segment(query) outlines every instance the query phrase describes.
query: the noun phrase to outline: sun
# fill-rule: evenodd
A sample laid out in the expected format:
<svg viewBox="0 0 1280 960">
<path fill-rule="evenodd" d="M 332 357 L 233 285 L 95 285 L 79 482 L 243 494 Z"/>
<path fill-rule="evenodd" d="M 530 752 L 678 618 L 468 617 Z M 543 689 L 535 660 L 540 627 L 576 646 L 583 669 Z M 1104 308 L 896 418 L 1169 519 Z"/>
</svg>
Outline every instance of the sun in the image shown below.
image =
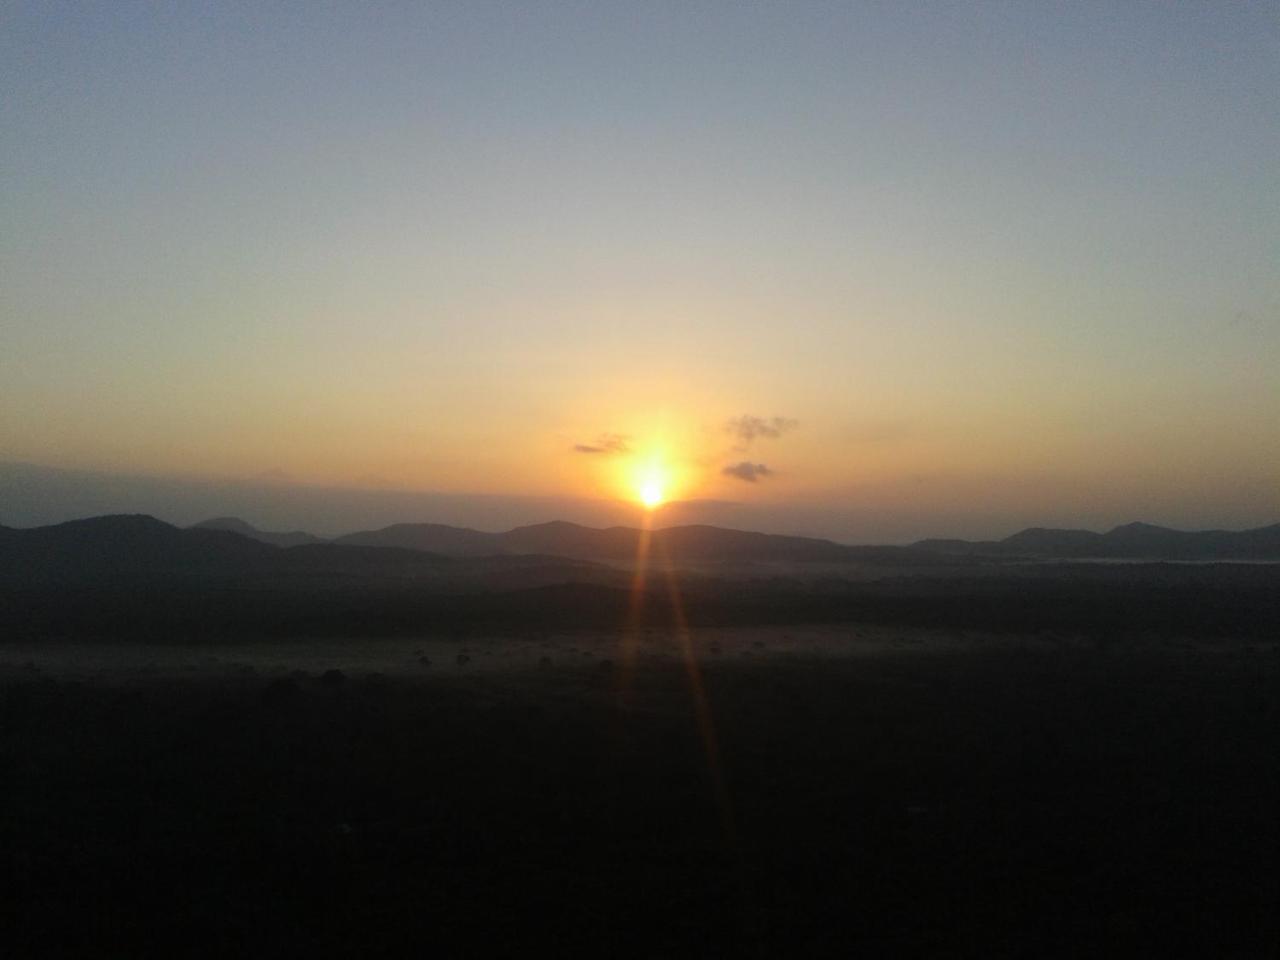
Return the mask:
<svg viewBox="0 0 1280 960">
<path fill-rule="evenodd" d="M 664 497 L 663 492 L 659 484 L 655 482 L 643 484 L 639 491 L 639 497 L 644 506 L 649 509 L 653 509 L 662 504 Z"/>
<path fill-rule="evenodd" d="M 658 507 L 666 500 L 667 472 L 660 464 L 651 463 L 638 470 L 635 476 L 635 487 L 638 498 L 646 509 L 652 510 Z"/>
</svg>

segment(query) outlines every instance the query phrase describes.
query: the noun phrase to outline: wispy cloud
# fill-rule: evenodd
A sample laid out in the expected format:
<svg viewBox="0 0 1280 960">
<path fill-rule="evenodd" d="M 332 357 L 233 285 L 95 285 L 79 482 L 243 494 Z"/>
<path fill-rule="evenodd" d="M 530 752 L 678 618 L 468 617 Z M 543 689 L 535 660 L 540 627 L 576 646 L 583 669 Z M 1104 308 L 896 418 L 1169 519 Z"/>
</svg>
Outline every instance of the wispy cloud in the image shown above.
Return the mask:
<svg viewBox="0 0 1280 960">
<path fill-rule="evenodd" d="M 724 429 L 738 441 L 735 449 L 746 450 L 758 439 L 775 439 L 798 427 L 798 421 L 792 418 L 776 416 L 769 418 L 750 415 L 743 415 L 730 419 Z"/>
<path fill-rule="evenodd" d="M 578 453 L 589 454 L 621 454 L 629 451 L 629 438 L 623 435 L 608 433 L 599 436 L 595 442 L 590 444 L 579 443 L 573 445 L 573 450 Z"/>
<path fill-rule="evenodd" d="M 764 463 L 755 463 L 748 461 L 743 461 L 736 464 L 726 466 L 720 471 L 723 475 L 735 478 L 746 482 L 755 483 L 762 478 L 771 476 L 773 472 Z"/>
</svg>

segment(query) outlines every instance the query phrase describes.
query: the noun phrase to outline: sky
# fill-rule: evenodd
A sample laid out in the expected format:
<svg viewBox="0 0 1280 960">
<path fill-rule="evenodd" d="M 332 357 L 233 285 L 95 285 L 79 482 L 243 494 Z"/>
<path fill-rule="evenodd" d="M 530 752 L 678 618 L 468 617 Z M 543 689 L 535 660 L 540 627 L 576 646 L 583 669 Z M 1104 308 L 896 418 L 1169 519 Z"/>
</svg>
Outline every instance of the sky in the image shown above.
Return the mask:
<svg viewBox="0 0 1280 960">
<path fill-rule="evenodd" d="M 1280 8 L 1272 3 L 307 3 L 5 3 L 0 19 L 0 462 L 276 493 L 267 520 L 289 522 L 289 488 L 312 504 L 380 492 L 412 519 L 496 527 L 637 504 L 642 487 L 659 484 L 668 516 L 865 542 L 936 536 L 1002 536 L 1029 524 L 1099 528 L 1136 519 L 1184 527 L 1265 525 L 1280 517 Z"/>
</svg>

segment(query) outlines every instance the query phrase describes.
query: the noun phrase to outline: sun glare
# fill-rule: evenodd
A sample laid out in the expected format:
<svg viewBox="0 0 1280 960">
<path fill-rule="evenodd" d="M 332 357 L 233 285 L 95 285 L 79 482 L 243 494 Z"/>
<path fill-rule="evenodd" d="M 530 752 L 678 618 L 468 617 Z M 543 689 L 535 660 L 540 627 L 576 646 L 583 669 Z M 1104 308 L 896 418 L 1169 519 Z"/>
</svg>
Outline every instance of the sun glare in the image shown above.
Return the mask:
<svg viewBox="0 0 1280 960">
<path fill-rule="evenodd" d="M 642 485 L 639 492 L 641 501 L 646 508 L 652 509 L 660 505 L 664 499 L 662 490 L 659 484 L 655 482 L 650 482 Z"/>
<path fill-rule="evenodd" d="M 639 471 L 636 477 L 636 492 L 640 501 L 646 509 L 652 510 L 661 505 L 666 499 L 666 472 L 660 465 L 650 464 Z"/>
</svg>

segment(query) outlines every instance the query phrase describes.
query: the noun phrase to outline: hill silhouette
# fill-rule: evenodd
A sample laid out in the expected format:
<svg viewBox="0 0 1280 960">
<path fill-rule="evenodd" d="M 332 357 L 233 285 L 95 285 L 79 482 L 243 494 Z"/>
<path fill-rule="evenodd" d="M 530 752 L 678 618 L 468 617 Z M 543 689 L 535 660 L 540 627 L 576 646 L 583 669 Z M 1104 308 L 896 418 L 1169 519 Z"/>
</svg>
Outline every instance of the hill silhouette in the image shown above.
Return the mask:
<svg viewBox="0 0 1280 960">
<path fill-rule="evenodd" d="M 1280 524 L 1242 531 L 1182 531 L 1135 521 L 1102 533 L 1082 529 L 1028 528 L 998 541 L 969 541 L 957 539 L 925 539 L 907 546 L 848 545 L 821 538 L 770 534 L 705 525 L 658 528 L 650 534 L 649 549 L 656 558 L 678 563 L 741 563 L 768 562 L 888 564 L 892 565 L 951 564 L 968 561 L 1035 559 L 1200 560 L 1280 560 Z M 636 558 L 646 533 L 634 527 L 593 528 L 566 521 L 551 521 L 494 533 L 436 523 L 404 523 L 345 535 L 330 541 L 336 545 L 402 548 L 458 557 L 482 557 L 508 554 L 539 554 L 585 560 L 628 563 Z M 307 533 L 267 534 L 234 517 L 199 523 L 196 528 L 217 528 L 285 546 L 298 542 L 323 542 Z"/>
<path fill-rule="evenodd" d="M 352 546 L 395 547 L 433 552 L 454 556 L 490 556 L 508 552 L 502 542 L 502 535 L 433 523 L 400 523 L 376 530 L 358 532 L 335 538 L 333 544 Z"/>
<path fill-rule="evenodd" d="M 638 557 L 647 535 L 649 553 L 657 562 L 708 563 L 794 562 L 807 563 L 882 562 L 910 564 L 954 560 L 919 547 L 875 547 L 842 545 L 826 539 L 760 533 L 705 525 L 691 525 L 655 529 L 650 533 L 634 527 L 593 528 L 565 521 L 550 521 L 494 534 L 437 524 L 398 524 L 378 530 L 355 533 L 336 539 L 334 543 L 409 547 L 458 556 L 489 556 L 503 554 L 538 554 L 594 561 L 630 563 Z"/>
<path fill-rule="evenodd" d="M 0 528 L 0 582 L 73 582 L 91 584 L 181 580 L 272 585 L 338 581 L 345 590 L 380 589 L 412 583 L 416 589 L 471 591 L 489 589 L 514 589 L 564 582 L 621 582 L 616 572 L 571 558 L 534 555 L 479 558 L 452 557 L 416 549 L 317 542 L 282 547 L 264 543 L 234 531 L 203 526 L 182 529 L 145 515 L 112 515 L 29 529 Z"/>
<path fill-rule="evenodd" d="M 241 570 L 259 567 L 276 549 L 230 531 L 210 529 L 183 530 L 146 515 L 109 515 L 24 530 L 9 530 L 0 540 L 0 566 L 9 574 L 65 573 L 108 574 L 190 571 Z"/>
<path fill-rule="evenodd" d="M 630 562 L 636 558 L 647 533 L 632 527 L 593 528 L 565 521 L 552 521 L 493 533 L 435 523 L 399 523 L 382 528 L 343 535 L 327 542 L 337 546 L 401 548 L 457 557 L 489 557 L 503 555 L 544 555 L 591 561 Z M 656 529 L 649 536 L 649 548 L 656 558 L 680 562 L 808 562 L 889 561 L 912 562 L 931 557 L 928 551 L 907 547 L 850 547 L 826 539 L 758 533 L 704 525 L 691 525 Z M 221 529 L 284 546 L 294 545 L 284 538 L 306 538 L 305 543 L 324 542 L 308 533 L 267 534 L 236 518 L 222 518 L 197 524 L 194 529 Z"/>
<path fill-rule="evenodd" d="M 632 622 L 639 608 L 646 623 L 669 626 L 673 609 L 662 577 L 651 577 L 638 599 L 623 561 L 633 561 L 643 532 L 621 527 L 598 530 L 567 523 L 542 524 L 495 535 L 506 552 L 484 556 L 453 556 L 402 547 L 320 543 L 279 548 L 228 530 L 178 528 L 144 515 L 115 515 L 31 529 L 0 529 L 0 635 L 12 637 L 86 636 L 147 637 L 164 640 L 199 637 L 419 635 L 439 631 L 524 630 L 536 628 L 611 629 Z M 954 556 L 950 564 L 936 562 L 943 552 L 918 548 L 847 547 L 827 541 L 703 527 L 676 527 L 652 533 L 651 563 L 681 565 L 682 618 L 690 624 L 717 625 L 857 620 L 1000 630 L 1025 629 L 1193 632 L 1217 635 L 1270 635 L 1280 621 L 1280 594 L 1273 565 L 1051 564 L 1020 562 L 1028 543 L 1054 545 L 1050 532 L 1018 536 L 1002 555 Z M 1128 551 L 1131 543 L 1167 542 L 1167 530 L 1124 527 L 1103 541 Z M 1181 549 L 1204 550 L 1205 536 L 1173 533 Z M 1206 536 L 1218 549 L 1237 551 L 1236 535 Z M 1265 551 L 1272 527 L 1244 535 Z M 831 561 L 850 561 L 847 574 Z"/>
<path fill-rule="evenodd" d="M 1116 526 L 1105 534 L 1084 530 L 1029 528 L 999 541 L 922 540 L 912 546 L 952 555 L 1007 558 L 1022 557 L 1061 559 L 1194 560 L 1280 560 L 1280 524 L 1241 531 L 1212 530 L 1202 531 L 1182 531 L 1139 522 Z"/>
<path fill-rule="evenodd" d="M 29 529 L 0 527 L 0 576 L 8 580 L 55 577 L 108 578 L 167 575 L 292 576 L 307 574 L 487 579 L 505 576 L 532 582 L 565 582 L 561 577 L 599 583 L 601 575 L 592 563 L 633 563 L 641 549 L 646 533 L 629 527 L 597 529 L 561 521 L 522 527 L 496 534 L 436 524 L 400 524 L 324 542 L 306 533 L 268 534 L 230 517 L 182 529 L 145 515 L 112 515 Z M 1246 531 L 1181 531 L 1135 522 L 1101 534 L 1089 531 L 1030 528 L 1000 541 L 925 540 L 908 547 L 855 547 L 815 538 L 781 536 L 707 526 L 672 527 L 653 531 L 647 544 L 651 562 L 662 564 L 818 564 L 863 563 L 907 567 L 1017 561 L 1021 559 L 1280 560 L 1280 524 Z M 282 546 L 261 540 L 263 536 L 281 538 Z"/>
<path fill-rule="evenodd" d="M 229 531 L 251 539 L 281 547 L 287 547 L 324 542 L 322 538 L 303 531 L 273 532 L 260 530 L 241 519 L 234 517 L 218 517 L 198 523 L 189 529 L 205 529 Z"/>
</svg>

